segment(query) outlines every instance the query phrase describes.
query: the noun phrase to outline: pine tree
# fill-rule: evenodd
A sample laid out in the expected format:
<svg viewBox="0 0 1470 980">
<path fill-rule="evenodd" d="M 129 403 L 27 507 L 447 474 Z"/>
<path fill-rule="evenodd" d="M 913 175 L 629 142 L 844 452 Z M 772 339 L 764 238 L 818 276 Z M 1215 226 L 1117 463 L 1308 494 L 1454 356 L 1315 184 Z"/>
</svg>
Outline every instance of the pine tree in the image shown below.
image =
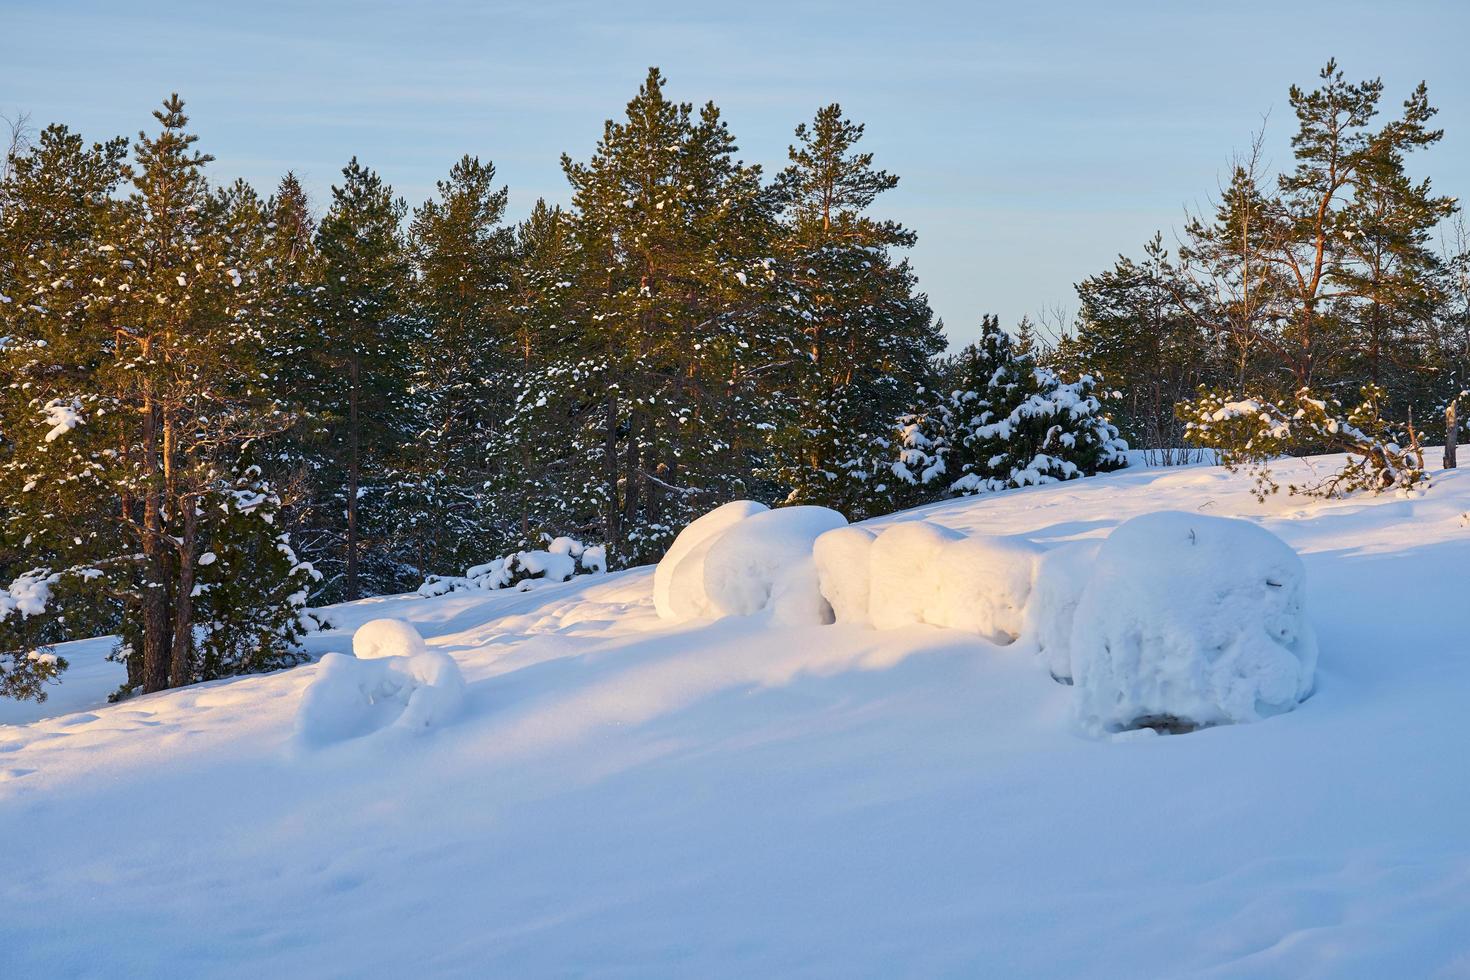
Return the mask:
<svg viewBox="0 0 1470 980">
<path fill-rule="evenodd" d="M 181 101 L 174 95 L 155 116 L 162 126 L 157 136 L 140 135 L 132 168 L 124 166 L 118 142 L 87 151 L 63 130 L 50 130 L 37 154 L 18 164 L 5 192 L 7 284 L 22 302 L 21 342 L 4 348 L 17 393 L 6 402 L 7 455 L 1 505 L 9 525 L 29 527 L 12 558 L 38 570 L 57 586 L 86 584 L 123 609 L 137 642 L 128 647 L 129 689 L 157 690 L 196 679 L 199 558 L 209 545 L 203 516 L 227 486 L 241 447 L 284 430 L 291 417 L 264 388 L 260 296 L 252 260 L 260 228 L 259 201 L 244 187 L 212 193 L 202 173 L 210 158 L 194 149 Z M 38 250 L 23 234 L 67 199 L 75 233 Z M 126 178 L 135 189 L 125 200 L 112 193 Z"/>
<path fill-rule="evenodd" d="M 310 410 L 327 425 L 332 463 L 319 477 L 335 489 L 323 495 L 321 515 L 324 526 L 341 544 L 334 571 L 332 595 L 354 600 L 367 592 L 393 591 L 411 584 L 416 569 L 404 563 L 396 526 L 383 494 L 396 480 L 412 437 L 413 412 L 409 411 L 410 357 L 416 327 L 410 307 L 411 264 L 401 227 L 407 208 L 378 175 L 353 159 L 343 170 L 343 184 L 332 187 L 332 203 L 316 234 L 322 280 L 317 309 L 319 337 L 331 382 L 314 393 L 317 400 Z"/>
<path fill-rule="evenodd" d="M 418 273 L 416 299 L 422 330 L 414 344 L 413 400 L 419 417 L 415 454 L 401 481 L 389 494 L 402 499 L 395 509 L 407 523 L 406 532 L 416 540 L 416 564 L 443 572 L 473 563 L 507 543 L 494 508 L 485 491 L 494 459 L 485 451 L 502 423 L 512 387 L 509 368 L 515 363 L 515 342 L 509 313 L 515 252 L 515 230 L 502 224 L 508 197 L 506 187 L 496 188 L 494 166 L 467 156 L 454 165 L 448 179 L 438 183 L 439 199 L 428 201 L 415 212 L 409 237 Z"/>
<path fill-rule="evenodd" d="M 896 440 L 902 418 L 914 412 L 931 377 L 931 361 L 945 345 L 906 261 L 896 261 L 893 252 L 913 246 L 916 235 L 894 222 L 875 219 L 867 213 L 880 194 L 895 187 L 899 178 L 872 166 L 872 154 L 855 150 L 864 127 L 843 117 L 840 105 L 821 108 L 812 124 L 798 126 L 788 165 L 776 182 L 788 224 L 782 256 L 792 298 L 789 311 L 801 331 L 805 363 L 793 382 L 796 412 L 775 438 L 776 477 L 789 488 L 789 501 L 831 505 L 855 519 L 894 509 L 892 465 L 902 451 Z"/>
</svg>

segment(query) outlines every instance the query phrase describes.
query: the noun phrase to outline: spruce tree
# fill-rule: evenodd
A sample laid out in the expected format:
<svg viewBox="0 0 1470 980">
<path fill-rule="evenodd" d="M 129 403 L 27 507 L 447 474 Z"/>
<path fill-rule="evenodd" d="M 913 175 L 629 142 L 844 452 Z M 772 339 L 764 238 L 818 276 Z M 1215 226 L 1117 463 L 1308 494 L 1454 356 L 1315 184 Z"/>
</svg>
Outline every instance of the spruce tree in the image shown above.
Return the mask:
<svg viewBox="0 0 1470 980">
<path fill-rule="evenodd" d="M 1016 352 L 1009 337 L 992 315 L 982 319 L 982 338 L 962 351 L 956 362 L 950 404 L 952 492 L 966 494 L 1069 480 L 1124 466 L 1127 445 L 1102 412 L 1093 377 L 1085 375 L 1067 384 L 1049 369 L 1038 366 L 1032 356 Z"/>
</svg>

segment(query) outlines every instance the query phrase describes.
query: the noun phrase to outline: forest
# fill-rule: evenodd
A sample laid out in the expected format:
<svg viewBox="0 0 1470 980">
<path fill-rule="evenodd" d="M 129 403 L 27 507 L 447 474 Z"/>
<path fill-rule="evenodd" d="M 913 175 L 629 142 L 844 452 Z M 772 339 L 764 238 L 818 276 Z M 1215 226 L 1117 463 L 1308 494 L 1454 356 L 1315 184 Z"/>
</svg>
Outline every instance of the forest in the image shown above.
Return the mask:
<svg viewBox="0 0 1470 980">
<path fill-rule="evenodd" d="M 716 105 L 674 101 L 654 68 L 585 161 L 562 157 L 569 204 L 537 202 L 523 222 L 507 221 L 510 192 L 490 161 L 467 155 L 413 208 L 367 163 L 349 160 L 326 200 L 312 201 L 292 173 L 267 191 L 216 176 L 177 94 L 164 99 L 153 132 L 92 142 L 63 125 L 14 125 L 0 188 L 0 577 L 0 697 L 38 698 L 66 664 L 47 649 L 63 639 L 115 633 L 128 678 L 118 697 L 296 664 L 322 604 L 413 590 L 427 579 L 563 539 L 596 548 L 613 569 L 655 561 L 690 520 L 728 500 L 827 505 L 854 521 L 950 497 L 1090 476 L 1135 462 L 1184 463 L 1207 451 L 1258 474 L 1261 495 L 1278 491 L 1268 463 L 1283 454 L 1348 453 L 1348 468 L 1291 491 L 1324 494 L 1423 487 L 1423 444 L 1455 440 L 1454 412 L 1470 365 L 1470 242 L 1456 202 L 1413 174 L 1412 158 L 1443 138 L 1424 84 L 1390 106 L 1380 80 L 1353 81 L 1330 62 L 1309 85 L 1289 88 L 1294 128 L 1289 167 L 1268 173 L 1259 134 L 1232 159 L 1213 204 L 1075 285 L 1076 319 L 1049 329 L 976 313 L 981 339 L 952 351 L 906 256 L 917 233 L 884 215 L 884 194 L 899 182 L 863 149 L 864 127 L 832 103 L 795 128 L 784 168 L 772 174 L 748 164 Z"/>
</svg>

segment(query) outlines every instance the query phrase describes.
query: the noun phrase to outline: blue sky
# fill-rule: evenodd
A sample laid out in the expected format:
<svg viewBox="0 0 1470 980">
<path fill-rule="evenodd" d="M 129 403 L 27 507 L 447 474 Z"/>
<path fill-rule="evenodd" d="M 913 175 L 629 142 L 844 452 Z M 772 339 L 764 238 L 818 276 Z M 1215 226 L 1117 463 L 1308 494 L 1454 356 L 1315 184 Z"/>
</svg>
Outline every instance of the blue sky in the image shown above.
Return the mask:
<svg viewBox="0 0 1470 980">
<path fill-rule="evenodd" d="M 1470 192 L 1470 3 L 981 3 L 747 2 L 735 4 L 550 2 L 115 3 L 0 1 L 0 112 L 29 111 L 37 123 L 62 121 L 92 137 L 137 132 L 158 100 L 174 89 L 183 93 L 219 181 L 241 175 L 267 191 L 287 168 L 300 173 L 320 207 L 345 160 L 356 153 L 416 204 L 463 152 L 491 159 L 510 186 L 513 216 L 521 216 L 538 196 L 566 200 L 558 156 L 584 157 L 654 63 L 664 69 L 675 97 L 720 105 L 748 160 L 779 167 L 795 125 L 832 100 L 868 126 L 867 148 L 903 181 L 881 207 L 919 232 L 914 264 L 934 306 L 957 343 L 973 337 L 982 312 L 995 312 L 1010 326 L 1023 314 L 1076 306 L 1072 285 L 1160 230 L 1179 228 L 1184 208 L 1206 205 L 1230 159 L 1266 115 L 1270 162 L 1285 165 L 1292 120 L 1285 93 L 1292 82 L 1307 84 L 1330 55 L 1353 77 L 1383 76 L 1390 108 L 1425 78 L 1447 138 L 1412 166 L 1449 194 Z"/>
</svg>

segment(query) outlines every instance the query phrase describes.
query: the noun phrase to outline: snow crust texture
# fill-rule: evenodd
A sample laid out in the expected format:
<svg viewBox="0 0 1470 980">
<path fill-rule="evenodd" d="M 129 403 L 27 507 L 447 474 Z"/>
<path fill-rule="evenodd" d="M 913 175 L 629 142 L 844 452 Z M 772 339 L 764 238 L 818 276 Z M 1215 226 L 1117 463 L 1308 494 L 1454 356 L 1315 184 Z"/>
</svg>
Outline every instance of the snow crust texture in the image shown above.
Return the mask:
<svg viewBox="0 0 1470 980">
<path fill-rule="evenodd" d="M 1304 570 L 1296 553 L 1276 536 L 1249 521 L 1169 511 L 1139 516 L 1119 526 L 1102 545 L 1072 620 L 1071 649 L 1078 719 L 1088 730 L 1117 731 L 1147 726 L 1175 730 L 1255 720 L 1291 709 L 1312 690 L 1318 650 L 1315 635 L 1304 614 Z"/>
<path fill-rule="evenodd" d="M 400 619 L 382 618 L 363 623 L 353 635 L 353 657 L 333 652 L 323 655 L 317 675 L 303 693 L 297 717 L 296 736 L 299 744 L 310 749 L 383 731 L 421 732 L 450 721 L 463 705 L 466 685 L 456 662 L 445 653 L 429 649 L 413 625 Z"/>
</svg>

